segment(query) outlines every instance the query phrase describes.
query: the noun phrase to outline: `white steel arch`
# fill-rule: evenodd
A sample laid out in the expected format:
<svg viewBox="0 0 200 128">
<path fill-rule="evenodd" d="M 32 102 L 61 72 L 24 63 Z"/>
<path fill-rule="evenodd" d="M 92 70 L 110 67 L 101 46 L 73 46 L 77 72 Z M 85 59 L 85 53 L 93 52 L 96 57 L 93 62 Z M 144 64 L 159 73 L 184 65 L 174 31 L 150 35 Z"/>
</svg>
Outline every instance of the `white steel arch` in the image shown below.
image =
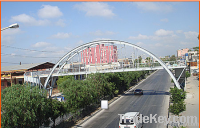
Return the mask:
<svg viewBox="0 0 200 128">
<path fill-rule="evenodd" d="M 165 64 L 165 63 L 152 53 L 143 48 L 142 48 L 138 46 L 137 45 L 122 41 L 114 40 L 98 40 L 100 41 L 95 41 L 84 44 L 77 47 L 72 50 L 66 54 L 55 64 L 47 78 L 44 85 L 44 88 L 46 88 L 48 84 L 50 87 L 49 83 L 51 78 L 54 71 L 59 65 L 63 61 L 66 59 L 67 59 L 65 63 L 63 65 L 62 63 L 62 65 L 59 70 L 64 66 L 64 65 L 65 64 L 76 55 L 84 50 L 84 49 L 92 47 L 96 45 L 103 44 L 122 44 L 127 45 L 131 47 L 136 48 L 144 52 L 152 57 L 159 62 L 168 73 L 171 77 L 173 80 L 175 84 L 178 89 L 181 89 L 179 84 L 178 82 L 172 73 Z M 52 87 L 49 88 L 52 89 Z"/>
</svg>

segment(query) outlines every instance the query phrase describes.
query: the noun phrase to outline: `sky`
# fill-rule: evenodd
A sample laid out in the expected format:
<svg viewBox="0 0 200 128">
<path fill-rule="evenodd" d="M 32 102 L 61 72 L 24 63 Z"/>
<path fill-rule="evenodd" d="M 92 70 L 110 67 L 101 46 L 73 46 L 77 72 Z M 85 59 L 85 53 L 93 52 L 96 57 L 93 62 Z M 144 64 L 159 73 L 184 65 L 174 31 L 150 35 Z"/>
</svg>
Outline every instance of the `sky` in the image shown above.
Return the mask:
<svg viewBox="0 0 200 128">
<path fill-rule="evenodd" d="M 177 49 L 192 48 L 200 45 L 197 38 L 199 31 L 199 2 L 1 2 L 1 28 L 7 27 L 14 23 L 18 23 L 20 28 L 14 29 L 7 29 L 1 32 L 1 66 L 18 65 L 20 63 L 25 64 L 47 62 L 55 63 L 68 52 L 74 48 L 82 44 L 97 40 L 119 40 L 135 44 L 151 52 L 157 56 L 162 57 L 170 55 L 177 55 Z"/>
</svg>

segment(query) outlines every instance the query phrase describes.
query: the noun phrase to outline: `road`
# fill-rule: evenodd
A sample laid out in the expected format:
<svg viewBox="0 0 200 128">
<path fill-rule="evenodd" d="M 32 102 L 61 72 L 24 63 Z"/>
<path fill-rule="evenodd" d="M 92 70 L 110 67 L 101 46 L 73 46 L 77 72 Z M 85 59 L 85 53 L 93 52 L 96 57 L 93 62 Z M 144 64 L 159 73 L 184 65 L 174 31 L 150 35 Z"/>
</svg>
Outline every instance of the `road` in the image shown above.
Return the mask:
<svg viewBox="0 0 200 128">
<path fill-rule="evenodd" d="M 138 111 L 144 115 L 145 116 L 150 116 L 150 114 L 154 115 L 157 114 L 157 116 L 155 117 L 162 116 L 167 116 L 167 112 L 169 96 L 168 90 L 169 90 L 171 84 L 171 80 L 170 77 L 167 72 L 163 69 L 164 70 L 159 70 L 149 77 L 143 82 L 134 89 L 139 88 L 143 89 L 144 93 L 143 95 L 135 95 L 131 92 L 128 93 L 123 96 L 115 102 L 109 106 L 109 109 L 105 110 L 103 110 L 78 127 L 87 128 L 119 128 L 119 115 L 117 114 L 123 114 L 127 112 L 131 112 Z M 144 123 L 144 128 L 162 128 L 167 126 L 161 123 L 154 123 L 154 120 L 153 123 Z"/>
</svg>

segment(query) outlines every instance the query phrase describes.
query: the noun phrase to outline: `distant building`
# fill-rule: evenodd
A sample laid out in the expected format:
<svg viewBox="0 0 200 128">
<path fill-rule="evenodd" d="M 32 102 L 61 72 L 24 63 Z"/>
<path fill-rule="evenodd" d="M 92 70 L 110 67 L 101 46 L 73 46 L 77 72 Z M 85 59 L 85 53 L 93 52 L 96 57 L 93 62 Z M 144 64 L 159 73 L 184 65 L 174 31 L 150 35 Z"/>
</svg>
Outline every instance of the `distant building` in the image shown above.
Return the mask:
<svg viewBox="0 0 200 128">
<path fill-rule="evenodd" d="M 199 51 L 189 51 L 186 55 L 186 59 L 188 67 L 189 66 L 191 74 L 192 73 L 194 72 L 192 71 L 199 69 Z"/>
<path fill-rule="evenodd" d="M 7 66 L 2 66 L 1 69 L 1 89 L 4 89 L 6 87 L 12 86 L 12 84 L 23 84 L 25 82 L 25 78 L 27 78 L 31 80 L 31 76 L 35 73 L 33 72 L 47 70 L 48 68 L 48 70 L 54 66 L 55 64 L 47 62 L 45 62 L 43 63 L 26 64 L 17 65 Z M 28 74 L 28 76 L 24 75 L 27 74 Z"/>
<path fill-rule="evenodd" d="M 183 49 L 177 50 L 177 58 L 183 58 L 181 57 L 185 56 L 186 52 L 187 54 L 189 50 L 190 49 L 187 48 Z"/>
<path fill-rule="evenodd" d="M 187 61 L 194 62 L 198 60 L 199 58 L 199 52 L 197 51 L 189 51 L 187 55 L 188 57 L 187 56 Z"/>
<path fill-rule="evenodd" d="M 99 45 L 98 45 L 95 47 L 89 48 L 82 51 L 81 54 L 81 62 L 86 64 L 87 65 L 93 64 L 106 63 L 117 62 L 118 59 L 117 54 L 117 46 L 113 45 L 109 46 L 106 46 L 103 44 Z"/>
</svg>

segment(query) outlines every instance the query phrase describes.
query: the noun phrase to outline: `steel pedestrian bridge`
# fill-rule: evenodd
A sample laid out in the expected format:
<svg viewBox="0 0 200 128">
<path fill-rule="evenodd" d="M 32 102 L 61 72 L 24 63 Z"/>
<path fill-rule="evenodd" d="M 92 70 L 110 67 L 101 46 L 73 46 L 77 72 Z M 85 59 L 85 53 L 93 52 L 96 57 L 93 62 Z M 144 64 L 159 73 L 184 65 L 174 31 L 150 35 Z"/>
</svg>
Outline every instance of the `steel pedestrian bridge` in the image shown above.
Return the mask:
<svg viewBox="0 0 200 128">
<path fill-rule="evenodd" d="M 166 61 L 164 62 L 159 58 L 152 53 L 143 48 L 133 44 L 127 42 L 114 40 L 101 40 L 99 41 L 95 41 L 84 44 L 73 49 L 62 57 L 54 66 L 52 69 L 47 70 L 43 71 L 31 72 L 26 72 L 24 75 L 24 81 L 32 84 L 40 86 L 42 88 L 48 89 L 51 97 L 53 86 L 54 88 L 58 76 L 74 75 L 78 75 L 80 76 L 85 74 L 87 77 L 87 74 L 96 73 L 122 72 L 135 71 L 151 70 L 164 69 L 166 70 L 173 80 L 176 86 L 180 89 L 180 86 L 176 79 L 170 70 L 176 68 L 181 68 L 186 69 L 186 62 L 177 61 Z"/>
</svg>

